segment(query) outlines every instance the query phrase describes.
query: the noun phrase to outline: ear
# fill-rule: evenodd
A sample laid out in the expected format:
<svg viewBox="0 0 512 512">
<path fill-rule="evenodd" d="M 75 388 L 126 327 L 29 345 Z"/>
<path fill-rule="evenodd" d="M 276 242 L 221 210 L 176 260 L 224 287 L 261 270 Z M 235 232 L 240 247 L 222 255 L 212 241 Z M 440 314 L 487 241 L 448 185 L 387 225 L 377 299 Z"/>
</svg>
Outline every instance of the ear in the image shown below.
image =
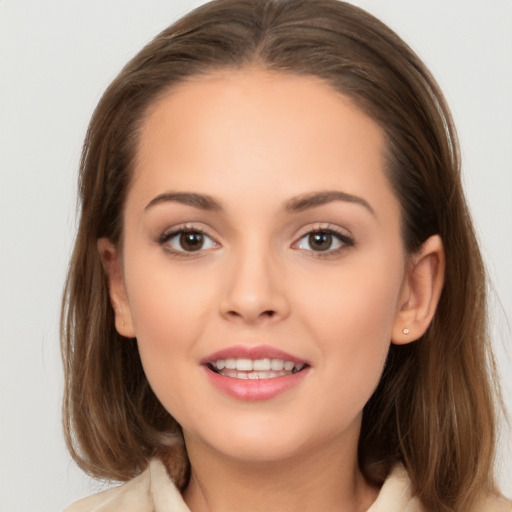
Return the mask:
<svg viewBox="0 0 512 512">
<path fill-rule="evenodd" d="M 392 342 L 396 344 L 405 344 L 418 339 L 425 333 L 434 315 L 441 293 L 444 281 L 445 263 L 445 255 L 442 240 L 437 234 L 427 239 L 421 247 L 419 251 L 410 256 L 407 269 L 398 304 L 399 309 L 396 315 L 392 335 Z"/>
<path fill-rule="evenodd" d="M 124 281 L 121 257 L 120 252 L 116 246 L 109 240 L 105 238 L 100 238 L 97 243 L 98 250 L 108 282 L 110 300 L 115 314 L 115 326 L 118 333 L 123 336 L 129 338 L 135 337 L 135 334 L 131 312 L 126 292 Z"/>
</svg>

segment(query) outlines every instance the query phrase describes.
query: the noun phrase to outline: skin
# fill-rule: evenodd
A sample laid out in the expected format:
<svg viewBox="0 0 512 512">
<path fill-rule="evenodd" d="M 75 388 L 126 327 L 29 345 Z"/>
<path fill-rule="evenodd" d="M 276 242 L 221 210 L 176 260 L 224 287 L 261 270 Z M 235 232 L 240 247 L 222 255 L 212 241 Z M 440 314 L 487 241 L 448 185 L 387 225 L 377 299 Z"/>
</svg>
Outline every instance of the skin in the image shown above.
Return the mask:
<svg viewBox="0 0 512 512">
<path fill-rule="evenodd" d="M 108 276 L 118 332 L 127 337 L 136 337 L 147 378 L 160 401 L 182 426 L 193 473 L 184 496 L 192 511 L 287 510 L 367 510 L 378 493 L 364 481 L 357 464 L 357 446 L 362 410 L 379 381 L 390 343 L 408 343 L 420 337 L 429 325 L 442 288 L 444 262 L 441 239 L 431 237 L 416 255 L 405 254 L 400 231 L 400 207 L 384 172 L 384 137 L 381 128 L 345 97 L 315 78 L 275 74 L 259 69 L 218 72 L 182 83 L 151 107 L 142 127 L 134 177 L 126 200 L 122 248 L 100 239 L 99 250 Z M 201 362 L 210 353 L 236 345 L 254 346 L 267 344 L 308 362 L 307 374 L 298 384 L 268 400 L 250 401 L 234 398 L 213 387 Z M 205 243 L 199 251 L 184 251 L 178 234 L 162 243 L 164 236 L 184 228 L 206 232 Z M 297 208 L 297 200 L 325 190 L 341 192 L 351 197 Z M 214 199 L 217 208 L 206 210 L 198 204 L 186 204 L 164 194 L 197 193 Z M 308 232 L 334 230 L 332 249 L 321 251 L 311 245 Z"/>
</svg>

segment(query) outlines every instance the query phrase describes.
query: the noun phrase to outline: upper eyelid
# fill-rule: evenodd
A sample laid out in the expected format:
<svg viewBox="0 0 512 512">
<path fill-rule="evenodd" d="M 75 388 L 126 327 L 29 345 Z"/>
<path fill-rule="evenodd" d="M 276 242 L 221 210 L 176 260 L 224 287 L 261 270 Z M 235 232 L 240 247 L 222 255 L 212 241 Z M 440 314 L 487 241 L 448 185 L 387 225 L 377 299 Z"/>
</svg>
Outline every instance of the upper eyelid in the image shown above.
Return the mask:
<svg viewBox="0 0 512 512">
<path fill-rule="evenodd" d="M 328 223 L 317 223 L 314 225 L 305 227 L 301 230 L 301 234 L 297 235 L 290 247 L 298 250 L 298 246 L 303 239 L 312 233 L 325 232 L 329 233 L 338 238 L 338 239 L 341 244 L 340 248 L 330 249 L 323 251 L 302 250 L 315 255 L 315 257 L 326 258 L 333 256 L 348 248 L 355 247 L 356 245 L 356 241 L 350 231 L 337 225 L 335 225 Z"/>
<path fill-rule="evenodd" d="M 293 237 L 292 245 L 296 243 L 305 236 L 311 233 L 325 231 L 330 232 L 343 238 L 347 238 L 353 241 L 354 239 L 353 235 L 347 228 L 328 222 L 316 222 L 307 225 L 296 231 L 296 233 Z M 195 222 L 186 222 L 184 223 L 175 225 L 164 229 L 158 237 L 158 240 L 167 239 L 182 232 L 191 231 L 196 231 L 205 235 L 218 244 L 222 244 L 220 241 L 221 237 L 212 233 L 212 229 L 200 222 L 196 224 Z"/>
<path fill-rule="evenodd" d="M 353 239 L 352 233 L 346 228 L 342 227 L 338 225 L 327 222 L 318 222 L 303 227 L 297 232 L 296 239 L 299 239 L 310 233 L 315 232 L 328 231 L 346 237 Z"/>
<path fill-rule="evenodd" d="M 177 226 L 163 231 L 157 240 L 158 245 L 170 256 L 181 259 L 191 259 L 203 256 L 210 251 L 219 248 L 221 245 L 216 238 L 212 236 L 203 229 L 199 228 L 196 226 Z M 214 247 L 202 247 L 199 249 L 193 251 L 189 251 L 172 247 L 171 241 L 187 232 L 192 232 L 199 233 L 210 240 Z"/>
<path fill-rule="evenodd" d="M 189 222 L 184 224 L 170 227 L 162 231 L 160 235 L 157 236 L 156 241 L 161 246 L 168 245 L 169 241 L 184 232 L 197 232 L 209 238 L 215 245 L 219 247 L 223 244 L 219 243 L 219 238 L 211 234 L 209 229 L 190 224 Z M 170 248 L 167 250 L 177 254 L 183 252 Z M 203 250 L 198 250 L 196 254 L 203 252 Z"/>
<path fill-rule="evenodd" d="M 189 231 L 198 232 L 206 235 L 213 239 L 216 239 L 215 235 L 213 235 L 208 227 L 204 227 L 204 225 L 199 225 L 188 223 L 184 223 L 182 224 L 178 224 L 174 226 L 169 227 L 161 231 L 159 238 L 166 236 L 177 234 L 183 232 Z"/>
</svg>

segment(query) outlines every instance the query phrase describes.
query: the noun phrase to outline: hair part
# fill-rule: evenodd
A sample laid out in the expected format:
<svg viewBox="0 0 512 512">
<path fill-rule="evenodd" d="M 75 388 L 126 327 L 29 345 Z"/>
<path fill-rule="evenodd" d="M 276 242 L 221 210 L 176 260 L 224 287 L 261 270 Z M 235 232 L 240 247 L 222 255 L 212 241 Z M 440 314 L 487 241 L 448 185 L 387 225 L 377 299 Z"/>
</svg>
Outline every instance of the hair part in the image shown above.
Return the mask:
<svg viewBox="0 0 512 512">
<path fill-rule="evenodd" d="M 72 456 L 85 471 L 97 477 L 126 480 L 143 471 L 151 457 L 161 456 L 179 486 L 187 483 L 188 463 L 181 439 L 180 427 L 155 397 L 144 375 L 135 340 L 123 338 L 115 330 L 107 283 L 97 249 L 97 239 L 105 237 L 118 244 L 122 241 L 124 204 L 134 169 L 140 128 L 151 106 L 180 82 L 219 69 L 239 69 L 255 65 L 274 72 L 318 77 L 346 96 L 380 125 L 386 136 L 387 175 L 401 205 L 404 244 L 408 252 L 415 252 L 430 235 L 440 234 L 446 253 L 446 280 L 434 320 L 422 340 L 403 346 L 392 345 L 380 384 L 364 409 L 359 449 L 360 468 L 368 481 L 381 486 L 392 465 L 399 461 L 407 467 L 415 493 L 428 511 L 468 510 L 482 492 L 492 490 L 495 435 L 495 370 L 487 333 L 485 272 L 460 181 L 460 158 L 454 125 L 440 89 L 422 62 L 406 44 L 385 25 L 361 9 L 336 0 L 216 0 L 198 8 L 161 33 L 131 60 L 107 89 L 93 114 L 83 147 L 79 178 L 80 222 L 65 291 L 61 325 L 66 387 L 63 410 L 66 439 Z"/>
</svg>

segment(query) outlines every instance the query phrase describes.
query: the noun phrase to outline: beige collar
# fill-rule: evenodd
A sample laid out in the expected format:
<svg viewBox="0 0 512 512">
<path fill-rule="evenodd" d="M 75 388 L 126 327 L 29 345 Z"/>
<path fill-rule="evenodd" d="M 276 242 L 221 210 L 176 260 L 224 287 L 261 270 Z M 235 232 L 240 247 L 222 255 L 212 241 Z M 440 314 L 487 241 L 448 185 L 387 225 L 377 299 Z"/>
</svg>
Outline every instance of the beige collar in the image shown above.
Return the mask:
<svg viewBox="0 0 512 512">
<path fill-rule="evenodd" d="M 169 477 L 162 463 L 158 459 L 153 459 L 145 471 L 127 483 L 81 500 L 68 507 L 64 512 L 190 512 L 179 491 Z M 411 485 L 407 472 L 403 466 L 397 465 L 386 480 L 376 500 L 367 512 L 422 512 L 422 508 L 417 498 L 411 496 Z M 512 512 L 512 507 L 506 499 L 488 497 L 473 512 Z"/>
</svg>

